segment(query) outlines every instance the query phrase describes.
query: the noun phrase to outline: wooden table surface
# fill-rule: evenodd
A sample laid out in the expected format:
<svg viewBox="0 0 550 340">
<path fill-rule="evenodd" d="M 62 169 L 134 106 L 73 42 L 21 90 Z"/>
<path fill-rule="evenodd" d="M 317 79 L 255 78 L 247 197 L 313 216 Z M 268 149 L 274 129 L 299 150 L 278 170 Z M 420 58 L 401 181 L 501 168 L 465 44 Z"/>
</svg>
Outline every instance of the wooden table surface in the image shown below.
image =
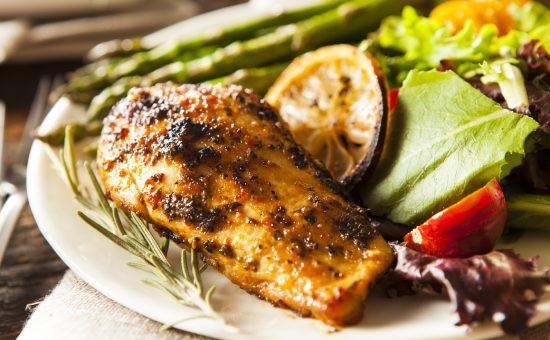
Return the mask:
<svg viewBox="0 0 550 340">
<path fill-rule="evenodd" d="M 0 267 L 0 339 L 13 339 L 19 334 L 32 308 L 26 308 L 30 304 L 39 301 L 53 288 L 63 275 L 67 268 L 41 235 L 37 227 L 29 208 L 27 207 L 21 216 L 16 226 L 8 247 L 5 257 Z M 32 65 L 0 65 L 0 100 L 4 101 L 7 107 L 6 138 L 9 156 L 9 149 L 15 149 L 22 132 L 38 81 L 42 75 L 50 75 L 61 74 L 74 69 L 80 65 L 80 61 L 68 60 Z M 206 11 L 241 2 L 245 0 L 192 0 L 198 3 L 202 11 Z"/>
</svg>

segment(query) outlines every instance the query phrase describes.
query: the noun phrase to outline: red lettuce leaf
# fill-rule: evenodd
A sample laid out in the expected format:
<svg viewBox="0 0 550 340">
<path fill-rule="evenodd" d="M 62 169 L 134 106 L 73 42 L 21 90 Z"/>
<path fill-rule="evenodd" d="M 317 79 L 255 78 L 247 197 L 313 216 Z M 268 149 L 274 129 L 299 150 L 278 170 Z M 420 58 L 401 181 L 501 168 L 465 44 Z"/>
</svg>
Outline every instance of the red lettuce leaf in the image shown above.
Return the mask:
<svg viewBox="0 0 550 340">
<path fill-rule="evenodd" d="M 531 40 L 520 48 L 517 53 L 517 57 L 525 62 L 526 66 L 527 93 L 529 98 L 530 110 L 535 114 L 535 118 L 541 125 L 541 129 L 547 133 L 550 133 L 550 55 L 542 44 L 537 40 Z"/>
<path fill-rule="evenodd" d="M 526 62 L 528 68 L 527 71 L 528 78 L 546 77 L 550 77 L 550 56 L 546 50 L 543 44 L 540 44 L 538 40 L 534 39 L 523 45 L 518 51 L 517 56 L 522 59 Z"/>
<path fill-rule="evenodd" d="M 484 255 L 479 255 L 464 259 L 454 258 L 442 259 L 422 253 L 401 245 L 391 244 L 397 258 L 396 266 L 393 273 L 395 282 L 395 276 L 409 281 L 416 285 L 429 286 L 439 291 L 443 287 L 459 316 L 459 321 L 456 325 L 465 325 L 472 326 L 475 322 L 492 321 L 497 322 L 507 334 L 515 334 L 526 328 L 529 320 L 536 313 L 536 306 L 540 298 L 550 286 L 550 276 L 547 269 L 538 270 L 536 264 L 536 258 L 524 260 L 511 250 L 496 250 Z"/>
</svg>

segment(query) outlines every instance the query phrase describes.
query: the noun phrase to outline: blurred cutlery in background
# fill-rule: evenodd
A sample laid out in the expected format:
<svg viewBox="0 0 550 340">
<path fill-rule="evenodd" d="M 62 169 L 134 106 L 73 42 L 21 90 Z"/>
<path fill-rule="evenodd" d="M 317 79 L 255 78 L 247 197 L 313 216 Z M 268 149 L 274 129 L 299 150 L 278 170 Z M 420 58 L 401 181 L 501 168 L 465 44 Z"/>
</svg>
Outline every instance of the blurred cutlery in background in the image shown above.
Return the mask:
<svg viewBox="0 0 550 340">
<path fill-rule="evenodd" d="M 12 51 L 15 50 L 18 45 L 24 38 L 28 33 L 30 28 L 29 23 L 25 20 L 11 20 L 7 21 L 0 22 L 0 63 L 4 62 Z"/>
<path fill-rule="evenodd" d="M 65 4 L 79 1 L 75 1 L 55 0 L 57 1 L 34 1 L 53 6 L 47 11 L 52 13 L 48 21 L 36 18 L 36 9 L 26 1 L 16 1 L 21 4 L 20 10 L 16 11 L 14 5 L 15 1 L 0 1 L 0 17 L 9 19 L 0 23 L 0 62 L 32 62 L 57 59 L 77 59 L 83 57 L 87 51 L 100 42 L 117 38 L 130 38 L 143 35 L 191 16 L 198 12 L 198 6 L 190 1 L 182 0 L 165 0 L 151 1 L 121 0 L 115 1 L 118 5 L 102 6 L 113 1 L 80 1 L 87 4 L 75 13 L 80 13 L 81 17 L 62 17 L 67 12 L 59 10 L 54 17 L 55 9 L 58 2 Z M 87 3 L 93 3 L 100 7 L 94 7 Z M 98 12 L 98 8 L 104 9 Z M 24 9 L 28 11 L 25 15 Z"/>
<path fill-rule="evenodd" d="M 123 10 L 131 6 L 138 6 L 146 0 L 45 0 L 2 0 L 0 3 L 0 18 L 5 18 L 22 17 L 32 19 L 38 19 L 43 20 L 49 18 L 58 18 L 61 16 L 75 16 L 90 15 Z"/>
<path fill-rule="evenodd" d="M 1 265 L 6 248 L 11 236 L 14 227 L 21 213 L 27 202 L 26 185 L 26 166 L 34 131 L 38 126 L 42 120 L 48 108 L 48 97 L 52 89 L 60 85 L 62 81 L 62 77 L 56 77 L 52 80 L 48 75 L 41 78 L 16 152 L 7 164 L 7 157 L 5 157 L 6 145 L 4 138 L 5 130 L 5 107 L 0 101 L 0 136 L 1 140 L 0 145 L 0 189 L 2 189 L 2 200 L 3 204 L 0 209 L 0 263 Z"/>
</svg>

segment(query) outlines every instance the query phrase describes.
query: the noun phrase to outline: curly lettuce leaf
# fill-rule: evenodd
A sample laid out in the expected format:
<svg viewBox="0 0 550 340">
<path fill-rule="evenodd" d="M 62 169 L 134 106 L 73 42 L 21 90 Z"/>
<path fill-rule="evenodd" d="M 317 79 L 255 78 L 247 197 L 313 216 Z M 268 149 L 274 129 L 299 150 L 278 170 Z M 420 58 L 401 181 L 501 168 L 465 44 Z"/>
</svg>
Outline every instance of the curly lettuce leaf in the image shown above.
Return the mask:
<svg viewBox="0 0 550 340">
<path fill-rule="evenodd" d="M 493 178 L 502 179 L 516 166 L 520 165 L 525 154 L 524 145 L 528 136 L 540 126 L 533 119 L 504 109 L 497 103 L 486 97 L 453 72 L 412 71 L 400 91 L 396 110 L 392 113 L 381 159 L 372 175 L 360 189 L 363 202 L 375 215 L 384 216 L 394 222 L 413 226 L 423 222 L 432 215 L 458 201 Z"/>
<path fill-rule="evenodd" d="M 477 67 L 480 62 L 503 58 L 513 58 L 520 47 L 531 39 L 537 39 L 545 45 L 550 43 L 550 19 L 550 11 L 542 4 L 531 3 L 514 9 L 518 25 L 516 29 L 503 36 L 499 36 L 497 26 L 490 24 L 485 25 L 477 32 L 471 22 L 467 22 L 461 31 L 454 34 L 453 29 L 441 22 L 419 15 L 413 7 L 405 7 L 401 16 L 392 16 L 385 19 L 376 34 L 362 46 L 378 58 L 381 63 L 391 87 L 396 87 L 400 85 L 410 70 L 427 70 L 439 67 L 441 60 L 451 60 L 461 75 Z"/>
<path fill-rule="evenodd" d="M 463 29 L 454 34 L 452 28 L 444 24 L 419 15 L 413 7 L 405 7 L 401 16 L 393 16 L 385 19 L 368 49 L 380 60 L 385 72 L 386 77 L 392 87 L 399 86 L 406 76 L 409 70 L 427 70 L 438 67 L 441 60 L 452 60 L 463 72 L 477 66 L 480 62 L 498 57 L 504 53 L 510 54 L 519 47 L 524 39 L 523 35 L 514 33 L 506 36 L 506 39 L 498 37 L 498 28 L 494 25 L 484 25 L 478 34 L 471 22 L 467 22 Z"/>
<path fill-rule="evenodd" d="M 386 19 L 381 26 L 379 32 L 379 42 L 381 47 L 400 52 L 404 54 L 404 58 L 410 60 L 416 60 L 438 66 L 441 59 L 449 58 L 459 60 L 477 61 L 487 55 L 499 53 L 498 46 L 495 46 L 494 42 L 498 35 L 498 28 L 494 25 L 484 25 L 478 34 L 471 22 L 467 22 L 463 28 L 455 34 L 452 28 L 442 23 L 420 15 L 414 8 L 409 6 L 404 8 L 401 17 L 392 16 Z"/>
<path fill-rule="evenodd" d="M 546 24 L 550 23 L 550 10 L 544 4 L 534 1 L 532 1 L 523 5 L 512 3 L 510 5 L 510 11 L 516 23 L 516 29 L 520 31 L 527 32 L 531 32 Z"/>
<path fill-rule="evenodd" d="M 458 325 L 465 325 L 472 326 L 475 322 L 489 321 L 498 322 L 504 331 L 511 334 L 518 333 L 526 328 L 529 320 L 536 312 L 536 306 L 540 298 L 550 287 L 550 277 L 547 269 L 537 270 L 536 259 L 524 260 L 510 250 L 497 250 L 484 255 L 479 255 L 464 259 L 442 259 L 422 253 L 401 245 L 392 244 L 397 260 L 393 275 L 406 280 L 411 281 L 418 285 L 427 285 L 435 288 L 444 287 L 449 298 L 459 316 Z"/>
</svg>

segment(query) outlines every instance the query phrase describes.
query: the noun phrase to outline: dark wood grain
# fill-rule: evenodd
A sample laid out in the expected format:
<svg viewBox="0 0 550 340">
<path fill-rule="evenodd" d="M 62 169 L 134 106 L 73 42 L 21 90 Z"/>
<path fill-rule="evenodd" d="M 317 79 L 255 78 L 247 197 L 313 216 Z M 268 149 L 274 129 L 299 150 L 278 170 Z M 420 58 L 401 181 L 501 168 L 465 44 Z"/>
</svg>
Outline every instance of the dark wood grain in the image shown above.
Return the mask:
<svg viewBox="0 0 550 340">
<path fill-rule="evenodd" d="M 0 328 L 3 338 L 10 338 L 18 335 L 28 314 L 25 306 L 40 299 L 59 281 L 66 269 L 65 265 L 52 250 L 40 233 L 31 214 L 30 209 L 27 207 L 20 219 L 15 233 L 12 238 L 0 271 Z"/>
<path fill-rule="evenodd" d="M 42 298 L 59 280 L 67 268 L 50 247 L 40 233 L 28 207 L 25 208 L 16 226 L 0 268 L 0 338 L 5 339 L 14 337 L 18 335 L 28 314 L 25 306 Z M 6 128 L 7 156 L 5 161 L 10 162 L 19 140 L 26 120 L 26 110 L 8 109 Z"/>
</svg>

